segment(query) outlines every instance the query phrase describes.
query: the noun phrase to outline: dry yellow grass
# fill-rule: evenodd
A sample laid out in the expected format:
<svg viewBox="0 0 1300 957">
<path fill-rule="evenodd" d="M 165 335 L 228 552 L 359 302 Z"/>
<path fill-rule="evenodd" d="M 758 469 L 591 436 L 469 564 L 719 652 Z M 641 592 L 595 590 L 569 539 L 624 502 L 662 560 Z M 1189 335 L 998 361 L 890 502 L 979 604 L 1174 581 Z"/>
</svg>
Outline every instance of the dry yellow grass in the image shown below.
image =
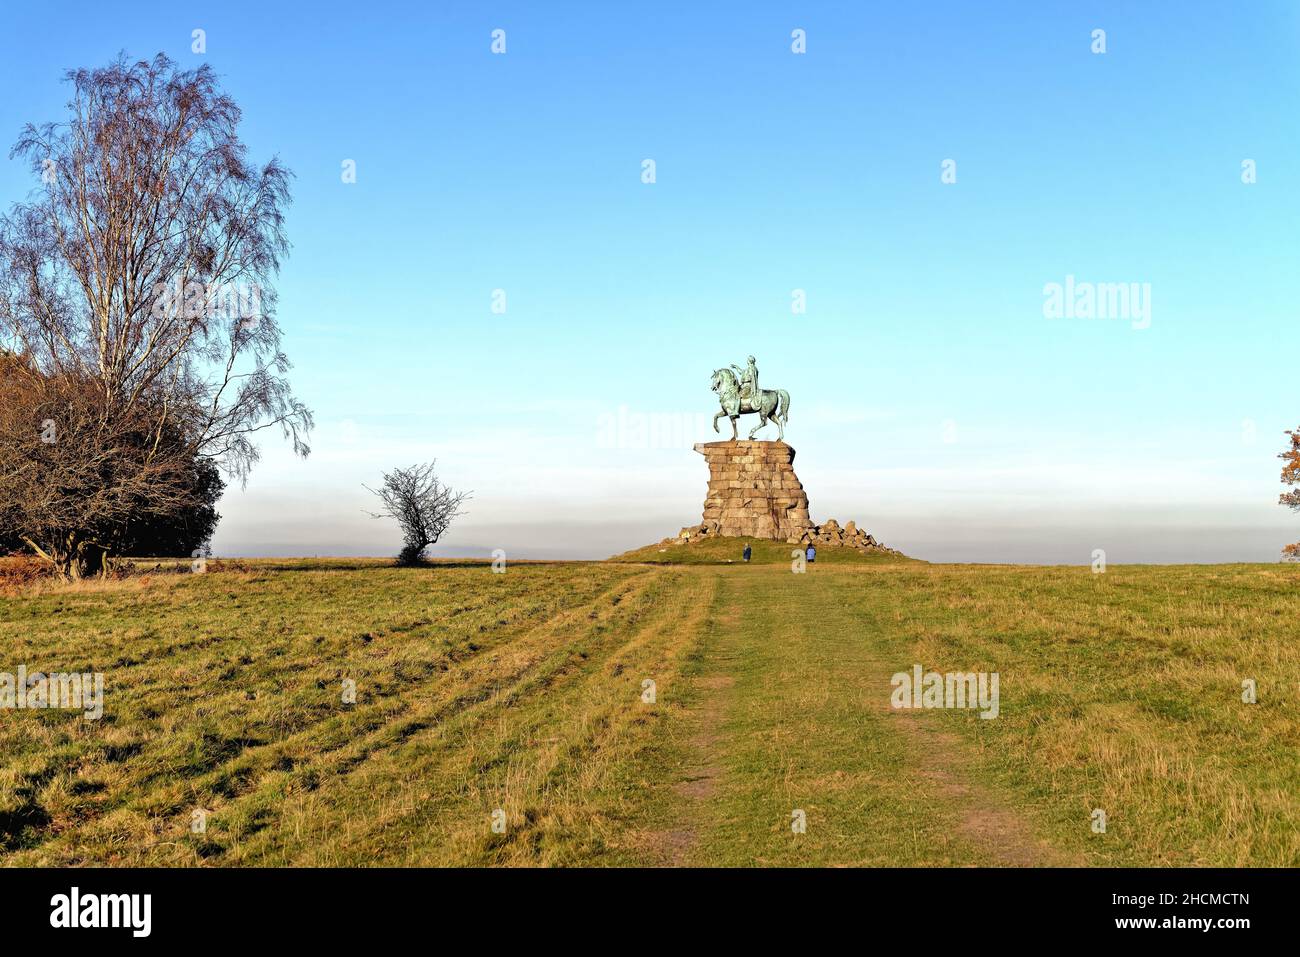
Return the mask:
<svg viewBox="0 0 1300 957">
<path fill-rule="evenodd" d="M 0 670 L 103 671 L 106 717 L 95 723 L 62 711 L 0 711 L 0 861 L 8 865 L 723 864 L 1144 864 L 1293 865 L 1300 862 L 1299 649 L 1292 635 L 1298 569 L 1288 566 L 1111 567 L 1104 576 L 1081 569 L 927 565 L 910 562 L 817 565 L 799 576 L 777 561 L 765 565 L 513 564 L 503 576 L 476 562 L 400 570 L 375 561 L 254 562 L 207 573 L 30 589 L 0 599 Z M 891 711 L 889 677 L 916 664 L 941 671 L 998 671 L 1001 716 L 986 722 L 968 711 Z M 1258 703 L 1241 702 L 1244 679 L 1258 682 Z M 342 680 L 356 681 L 357 703 L 343 703 Z M 1090 828 L 1096 808 L 1107 812 L 1105 835 Z M 807 832 L 791 831 L 792 811 L 806 812 Z M 642 680 L 655 681 L 656 703 L 642 702 Z M 195 809 L 207 813 L 204 833 L 190 830 Z M 495 810 L 505 811 L 504 831 L 491 828 Z"/>
</svg>

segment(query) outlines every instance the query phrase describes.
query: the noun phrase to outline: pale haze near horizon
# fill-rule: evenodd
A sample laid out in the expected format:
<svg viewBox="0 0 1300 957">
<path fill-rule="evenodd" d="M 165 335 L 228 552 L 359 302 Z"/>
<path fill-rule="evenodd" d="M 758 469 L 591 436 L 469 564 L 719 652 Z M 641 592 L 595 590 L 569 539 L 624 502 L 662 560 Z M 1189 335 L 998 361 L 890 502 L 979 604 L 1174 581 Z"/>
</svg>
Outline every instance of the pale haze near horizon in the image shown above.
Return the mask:
<svg viewBox="0 0 1300 957">
<path fill-rule="evenodd" d="M 822 441 L 802 445 L 841 459 L 840 467 L 820 465 L 794 441 L 797 411 L 792 402 L 790 438 L 815 521 L 854 519 L 884 542 L 914 557 L 941 562 L 1091 564 L 1095 548 L 1105 550 L 1107 563 L 1278 561 L 1282 546 L 1299 536 L 1289 512 L 1275 504 L 1277 461 L 1258 436 L 1224 435 L 1225 460 L 1143 464 L 1094 461 L 1084 454 L 1043 465 L 1031 451 L 1019 454 L 987 437 L 994 449 L 935 425 L 930 440 L 893 455 L 909 465 L 891 468 L 869 462 L 889 451 L 873 451 L 866 422 L 851 430 L 838 419 L 821 427 Z M 321 426 L 312 458 L 301 462 L 275 448 L 244 490 L 232 487 L 220 507 L 226 516 L 213 543 L 215 554 L 246 557 L 307 555 L 376 556 L 393 554 L 400 539 L 394 522 L 369 518 L 376 501 L 362 486 L 376 484 L 377 463 L 439 459 L 441 475 L 455 487 L 474 490 L 465 512 L 431 554 L 440 557 L 488 557 L 498 547 L 514 558 L 602 558 L 668 537 L 700 518 L 708 474 L 703 458 L 686 443 L 662 448 L 626 448 L 610 447 L 608 424 L 619 413 L 590 411 L 586 441 L 515 433 L 504 444 L 498 434 L 449 441 L 406 444 L 364 434 L 354 422 Z M 673 416 L 673 438 L 682 438 L 690 413 Z M 1225 498 L 1257 501 L 1234 508 Z M 715 441 L 706 424 L 698 440 Z"/>
</svg>

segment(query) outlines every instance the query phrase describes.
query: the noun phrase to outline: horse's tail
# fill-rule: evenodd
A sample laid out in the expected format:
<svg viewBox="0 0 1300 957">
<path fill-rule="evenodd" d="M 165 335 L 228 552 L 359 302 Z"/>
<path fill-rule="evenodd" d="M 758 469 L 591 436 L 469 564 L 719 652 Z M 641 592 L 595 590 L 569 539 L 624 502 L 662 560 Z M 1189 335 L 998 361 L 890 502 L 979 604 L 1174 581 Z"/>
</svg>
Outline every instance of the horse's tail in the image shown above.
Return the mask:
<svg viewBox="0 0 1300 957">
<path fill-rule="evenodd" d="M 781 419 L 782 425 L 788 424 L 788 412 L 790 401 L 790 397 L 787 390 L 778 390 L 779 398 L 779 414 Z"/>
</svg>

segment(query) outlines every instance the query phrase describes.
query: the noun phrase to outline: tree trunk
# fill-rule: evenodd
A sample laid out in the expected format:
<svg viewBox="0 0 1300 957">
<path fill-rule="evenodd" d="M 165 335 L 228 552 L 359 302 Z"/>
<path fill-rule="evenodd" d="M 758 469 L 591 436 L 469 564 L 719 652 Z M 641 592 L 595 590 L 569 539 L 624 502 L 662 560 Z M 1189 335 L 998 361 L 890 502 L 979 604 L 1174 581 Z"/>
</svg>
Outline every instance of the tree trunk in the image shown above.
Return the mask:
<svg viewBox="0 0 1300 957">
<path fill-rule="evenodd" d="M 78 581 L 95 577 L 106 577 L 107 572 L 106 557 L 106 550 L 98 544 L 89 542 L 80 542 L 77 546 L 71 565 L 72 579 Z"/>
<path fill-rule="evenodd" d="M 82 540 L 78 532 L 69 532 L 61 542 L 51 544 L 48 550 L 42 548 L 29 538 L 23 539 L 40 557 L 49 562 L 57 576 L 64 581 L 77 581 L 98 576 L 106 578 L 109 570 L 108 551 L 96 543 Z"/>
<path fill-rule="evenodd" d="M 53 544 L 49 550 L 48 557 L 57 576 L 64 581 L 75 579 L 75 544 Z"/>
</svg>

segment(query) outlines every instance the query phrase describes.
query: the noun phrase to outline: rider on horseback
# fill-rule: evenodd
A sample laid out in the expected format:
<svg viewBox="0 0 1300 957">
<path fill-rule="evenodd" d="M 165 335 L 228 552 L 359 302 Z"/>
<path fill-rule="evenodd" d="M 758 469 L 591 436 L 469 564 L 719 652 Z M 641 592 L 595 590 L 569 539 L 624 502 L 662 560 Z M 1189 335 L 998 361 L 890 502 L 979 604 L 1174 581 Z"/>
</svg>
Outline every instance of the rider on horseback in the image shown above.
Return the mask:
<svg viewBox="0 0 1300 957">
<path fill-rule="evenodd" d="M 755 357 L 750 354 L 746 370 L 742 370 L 739 366 L 732 364 L 732 368 L 741 373 L 740 380 L 741 387 L 740 396 L 742 407 L 745 400 L 749 400 L 750 411 L 756 411 L 761 403 L 761 392 L 759 391 L 758 374 Z"/>
<path fill-rule="evenodd" d="M 788 392 L 778 389 L 764 391 L 760 388 L 755 357 L 750 355 L 747 368 L 743 369 L 733 364 L 728 368 L 716 369 L 713 374 L 711 388 L 718 396 L 721 409 L 713 418 L 713 429 L 718 432 L 718 420 L 724 416 L 730 419 L 733 434 L 732 441 L 737 439 L 737 420 L 741 414 L 756 413 L 760 420 L 759 425 L 750 431 L 748 439 L 753 440 L 756 432 L 771 421 L 778 426 L 778 441 L 784 441 L 784 426 L 787 422 L 790 399 Z"/>
</svg>

